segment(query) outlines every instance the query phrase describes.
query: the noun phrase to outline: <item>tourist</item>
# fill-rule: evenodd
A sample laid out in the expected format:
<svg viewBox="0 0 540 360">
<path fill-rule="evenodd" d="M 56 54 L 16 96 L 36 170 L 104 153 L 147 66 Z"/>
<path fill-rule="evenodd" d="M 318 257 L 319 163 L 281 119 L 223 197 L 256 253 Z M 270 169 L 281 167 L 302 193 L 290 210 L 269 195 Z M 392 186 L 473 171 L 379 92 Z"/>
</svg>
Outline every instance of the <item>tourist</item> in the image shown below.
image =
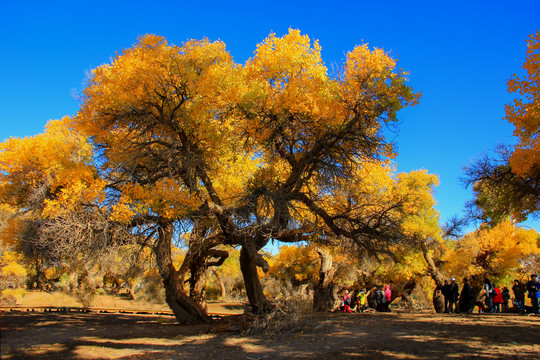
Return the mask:
<svg viewBox="0 0 540 360">
<path fill-rule="evenodd" d="M 356 311 L 359 312 L 364 312 L 367 308 L 367 299 L 370 292 L 367 292 L 366 289 L 363 289 L 359 292 L 356 303 Z"/>
<path fill-rule="evenodd" d="M 474 305 L 473 303 L 472 305 L 473 298 L 472 289 L 469 283 L 468 282 L 468 278 L 465 277 L 463 280 L 463 287 L 460 296 L 460 303 L 461 301 L 460 307 L 461 311 L 468 313 L 473 311 Z"/>
<path fill-rule="evenodd" d="M 501 311 L 501 305 L 504 301 L 500 290 L 494 283 L 493 286 L 493 290 L 492 294 L 494 294 L 492 297 L 493 311 L 491 312 L 500 313 Z"/>
<path fill-rule="evenodd" d="M 524 307 L 525 289 L 524 287 L 519 280 L 516 279 L 512 288 L 512 290 L 514 294 L 514 304 L 520 313 L 524 313 Z"/>
<path fill-rule="evenodd" d="M 381 285 L 379 285 L 378 287 L 377 285 L 377 289 L 375 292 L 376 310 L 379 312 L 384 312 L 385 310 L 385 294 L 383 290 Z"/>
<path fill-rule="evenodd" d="M 387 284 L 385 288 L 385 309 L 388 313 L 389 312 L 391 311 L 389 307 L 392 300 L 391 297 L 391 292 L 390 285 Z"/>
<path fill-rule="evenodd" d="M 359 300 L 359 295 L 360 291 L 355 289 L 351 297 L 351 305 L 350 307 L 353 312 L 357 311 L 357 308 Z"/>
<path fill-rule="evenodd" d="M 459 300 L 459 288 L 456 282 L 454 277 L 453 277 L 449 279 L 451 282 L 448 289 L 448 296 L 447 294 L 448 301 L 448 305 L 447 312 L 452 313 L 459 313 L 458 298 Z"/>
<path fill-rule="evenodd" d="M 442 287 L 441 291 L 444 298 L 444 311 L 445 313 L 448 312 L 449 298 L 449 291 L 450 285 L 448 280 L 444 280 L 444 284 Z"/>
<path fill-rule="evenodd" d="M 485 278 L 484 282 L 485 298 L 485 303 L 487 310 L 487 312 L 493 312 L 493 304 L 492 300 L 493 294 L 493 286 L 489 280 L 490 279 Z"/>
<path fill-rule="evenodd" d="M 540 284 L 537 280 L 537 276 L 534 274 L 531 275 L 531 280 L 528 282 L 526 287 L 528 292 L 528 296 L 531 300 L 531 305 L 535 314 L 539 314 L 539 304 L 538 300 L 540 289 Z"/>
<path fill-rule="evenodd" d="M 501 293 L 503 300 L 502 308 L 502 312 L 508 312 L 509 308 L 508 304 L 509 304 L 510 297 L 510 293 L 508 288 L 507 287 L 503 287 Z"/>
<path fill-rule="evenodd" d="M 351 297 L 348 290 L 345 290 L 344 294 L 342 298 L 342 304 L 343 312 L 350 313 L 352 313 L 352 311 L 350 307 L 351 303 Z"/>
</svg>

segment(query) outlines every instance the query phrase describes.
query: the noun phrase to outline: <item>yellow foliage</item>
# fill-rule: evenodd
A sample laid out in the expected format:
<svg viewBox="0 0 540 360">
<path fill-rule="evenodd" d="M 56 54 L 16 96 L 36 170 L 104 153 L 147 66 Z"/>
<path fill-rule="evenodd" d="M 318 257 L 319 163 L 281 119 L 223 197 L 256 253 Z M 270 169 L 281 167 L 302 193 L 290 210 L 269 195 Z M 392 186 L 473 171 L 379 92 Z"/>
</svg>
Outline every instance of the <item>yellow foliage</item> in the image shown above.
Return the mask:
<svg viewBox="0 0 540 360">
<path fill-rule="evenodd" d="M 364 131 L 371 136 L 378 133 L 380 126 L 377 109 L 379 104 L 385 108 L 387 121 L 395 121 L 395 111 L 407 104 L 416 102 L 418 97 L 405 84 L 404 74 L 394 71 L 395 61 L 380 49 L 370 51 L 366 45 L 358 46 L 348 54 L 344 76 L 339 79 L 333 79 L 328 76 L 326 67 L 321 58 L 321 48 L 317 41 L 312 43 L 308 35 L 301 35 L 299 30 L 290 29 L 287 34 L 279 38 L 272 34 L 259 44 L 254 57 L 248 60 L 243 68 L 242 76 L 248 81 L 247 89 L 241 94 L 240 107 L 246 116 L 243 128 L 249 135 L 249 142 L 262 147 L 261 153 L 268 157 L 274 156 L 271 149 L 271 138 L 277 134 L 290 140 L 297 158 L 310 148 L 314 139 L 321 137 L 331 129 L 338 131 L 349 121 L 358 117 L 362 113 Z M 393 153 L 389 147 L 387 155 Z"/>
<path fill-rule="evenodd" d="M 234 278 L 238 278 L 242 276 L 241 273 L 239 257 L 240 259 L 240 250 L 230 247 L 226 246 L 220 249 L 225 250 L 229 253 L 229 255 L 222 265 L 215 269 L 215 271 L 224 277 Z M 266 274 L 262 275 L 265 276 Z"/>
<path fill-rule="evenodd" d="M 540 254 L 538 244 L 539 233 L 532 229 L 528 230 L 516 227 L 509 219 L 501 222 L 494 228 L 483 227 L 465 236 L 454 243 L 449 245 L 450 249 L 445 255 L 444 259 L 446 263 L 445 268 L 447 272 L 455 276 L 486 276 L 498 278 L 503 278 L 520 270 L 522 259 L 529 255 Z"/>
<path fill-rule="evenodd" d="M 304 246 L 282 246 L 278 254 L 274 256 L 269 263 L 270 265 L 269 274 L 274 276 L 279 279 L 283 280 L 292 279 L 298 283 L 303 283 L 310 282 L 318 277 L 319 263 L 319 257 L 313 245 L 308 245 Z"/>
<path fill-rule="evenodd" d="M 0 210 L 2 218 L 2 225 L 0 229 L 0 243 L 8 246 L 12 246 L 20 242 L 20 238 L 22 233 L 25 229 L 25 219 L 20 217 L 16 217 L 13 211 L 8 207 L 4 204 L 0 205 L 1 210 Z"/>
<path fill-rule="evenodd" d="M 109 157 L 117 162 L 124 161 L 133 154 L 127 151 L 134 142 L 150 138 L 151 134 L 144 134 L 132 123 L 133 117 L 118 118 L 115 113 L 131 108 L 138 108 L 152 116 L 174 122 L 165 126 L 155 126 L 153 136 L 172 137 L 176 135 L 170 128 L 176 128 L 188 134 L 198 146 L 199 150 L 207 152 L 209 157 L 219 157 L 220 152 L 231 145 L 235 134 L 225 130 L 230 126 L 216 119 L 225 98 L 224 90 L 234 69 L 234 65 L 222 42 L 210 42 L 206 39 L 189 41 L 182 46 L 169 46 L 164 38 L 152 35 L 140 37 L 139 42 L 114 58 L 112 64 L 103 65 L 94 70 L 84 93 L 86 100 L 76 118 L 76 124 L 80 130 L 94 137 L 97 142 L 108 144 L 110 150 Z M 186 102 L 181 118 L 166 119 L 173 113 L 180 102 Z"/>
<path fill-rule="evenodd" d="M 400 284 L 404 284 L 412 278 L 426 274 L 427 265 L 423 257 L 422 253 L 409 246 L 402 246 L 393 248 L 396 261 L 387 258 L 381 262 L 381 264 L 376 273 L 390 283 Z"/>
<path fill-rule="evenodd" d="M 180 269 L 181 266 L 184 261 L 186 254 L 187 253 L 183 250 L 175 247 L 172 250 L 172 261 L 174 266 L 177 270 Z"/>
<path fill-rule="evenodd" d="M 515 173 L 525 178 L 531 175 L 530 172 L 534 170 L 540 166 L 540 139 L 539 135 L 540 119 L 540 30 L 536 34 L 532 34 L 527 42 L 527 59 L 523 66 L 526 74 L 520 78 L 515 75 L 508 82 L 508 92 L 516 93 L 520 96 L 510 105 L 506 105 L 506 119 L 516 127 L 514 134 L 518 139 L 514 152 L 510 160 L 510 165 Z"/>
<path fill-rule="evenodd" d="M 2 297 L 11 296 L 15 297 L 18 300 L 16 301 L 20 301 L 27 293 L 25 289 L 21 288 L 16 288 L 18 289 L 8 289 L 2 290 Z"/>
<path fill-rule="evenodd" d="M 27 275 L 26 269 L 19 263 L 22 259 L 22 255 L 14 251 L 7 251 L 2 254 L 0 260 L 0 264 L 2 264 L 1 270 L 1 274 L 7 276 L 11 275 L 14 276 L 23 277 Z"/>
<path fill-rule="evenodd" d="M 440 241 L 439 214 L 434 208 L 436 204 L 433 195 L 434 188 L 438 183 L 437 175 L 429 174 L 425 170 L 413 171 L 409 173 L 396 173 L 394 165 L 384 162 L 367 161 L 359 164 L 353 178 L 345 180 L 342 185 L 342 192 L 328 195 L 324 200 L 326 208 L 333 214 L 347 213 L 349 216 L 377 220 L 381 214 L 399 225 L 403 234 L 410 238 L 430 238 Z"/>
<path fill-rule="evenodd" d="M 171 150 L 166 144 L 191 143 L 195 155 L 205 160 L 204 168 L 212 179 L 213 188 L 222 199 L 237 199 L 243 192 L 248 179 L 257 168 L 258 161 L 243 151 L 234 119 L 223 115 L 238 90 L 237 69 L 223 42 L 211 42 L 206 39 L 189 41 L 180 46 L 169 45 L 163 37 L 147 35 L 140 38 L 136 44 L 115 57 L 112 62 L 95 69 L 84 92 L 86 99 L 75 119 L 75 127 L 106 148 L 106 167 L 115 168 L 117 163 L 127 167 L 144 167 L 155 164 L 151 154 Z M 122 221 L 128 221 L 134 214 L 151 212 L 168 219 L 176 219 L 197 208 L 209 198 L 202 187 L 188 186 L 183 179 L 172 176 L 142 184 L 130 181 L 123 181 L 119 188 L 121 195 L 113 207 L 113 218 Z M 152 118 L 158 121 L 151 123 L 137 122 L 138 114 L 145 114 L 142 119 Z M 185 160 L 197 162 L 198 157 Z M 123 173 L 111 174 L 120 177 Z M 169 161 L 181 161 L 177 158 Z"/>
<path fill-rule="evenodd" d="M 44 216 L 54 215 L 63 206 L 74 206 L 78 203 L 95 201 L 99 197 L 102 186 L 101 181 L 96 179 L 95 170 L 91 165 L 93 153 L 91 145 L 85 137 L 72 131 L 70 117 L 65 117 L 61 120 L 53 120 L 46 125 L 44 133 L 26 138 L 11 138 L 4 141 L 0 146 L 0 197 L 4 203 L 14 207 L 34 208 L 39 207 L 41 203 L 45 202 Z M 48 199 L 45 194 L 53 194 Z"/>
</svg>

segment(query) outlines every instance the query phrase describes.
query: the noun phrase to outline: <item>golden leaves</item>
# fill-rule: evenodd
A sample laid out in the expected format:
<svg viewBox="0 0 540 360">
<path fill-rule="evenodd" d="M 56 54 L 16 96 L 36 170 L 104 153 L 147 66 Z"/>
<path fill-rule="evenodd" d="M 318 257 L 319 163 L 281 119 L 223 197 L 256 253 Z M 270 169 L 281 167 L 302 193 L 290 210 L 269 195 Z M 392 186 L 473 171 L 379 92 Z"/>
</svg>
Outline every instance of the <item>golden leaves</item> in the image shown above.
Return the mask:
<svg viewBox="0 0 540 360">
<path fill-rule="evenodd" d="M 490 274 L 500 278 L 511 275 L 520 268 L 521 262 L 526 256 L 533 254 L 540 254 L 540 249 L 538 245 L 538 233 L 534 230 L 528 230 L 517 227 L 508 219 L 501 222 L 494 228 L 483 227 L 467 235 L 452 245 L 451 249 L 447 252 L 445 258 L 448 262 L 446 268 L 451 274 L 468 275 L 479 275 Z"/>
<path fill-rule="evenodd" d="M 533 174 L 529 173 L 540 165 L 540 139 L 538 135 L 538 131 L 540 127 L 540 92 L 538 87 L 540 83 L 540 30 L 536 34 L 532 34 L 527 42 L 527 59 L 523 66 L 526 74 L 521 78 L 514 75 L 508 82 L 508 92 L 517 93 L 519 97 L 511 104 L 506 106 L 506 120 L 513 124 L 516 128 L 514 132 L 514 136 L 518 137 L 518 143 L 515 147 L 515 151 L 510 160 L 510 164 L 513 170 L 516 174 L 525 178 Z"/>
<path fill-rule="evenodd" d="M 165 38 L 154 35 L 144 35 L 131 47 L 116 55 L 111 62 L 93 70 L 84 91 L 84 101 L 75 119 L 63 119 L 64 125 L 51 123 L 46 131 L 52 143 L 29 150 L 22 182 L 34 188 L 41 182 L 50 186 L 54 195 L 45 200 L 44 216 L 52 216 L 79 203 L 97 203 L 111 199 L 114 219 L 126 221 L 135 214 L 143 212 L 155 213 L 170 219 L 181 217 L 213 196 L 219 196 L 227 207 L 242 197 L 253 187 L 264 184 L 268 188 L 278 188 L 291 176 L 292 162 L 314 148 L 320 140 L 340 133 L 355 134 L 341 145 L 340 151 L 353 154 L 350 158 L 357 162 L 357 140 L 367 137 L 378 143 L 379 124 L 414 98 L 410 89 L 404 86 L 403 74 L 395 71 L 395 61 L 380 49 L 370 50 L 365 44 L 348 53 L 343 77 L 331 79 L 321 56 L 321 45 L 291 28 L 282 38 L 272 33 L 258 46 L 253 57 L 242 66 L 234 63 L 223 42 L 205 39 L 189 41 L 179 46 L 168 44 Z M 358 198 L 366 193 L 383 201 L 390 201 L 400 192 L 396 179 L 374 164 L 363 163 L 357 175 L 363 188 L 351 191 Z M 212 183 L 212 190 L 202 185 L 203 181 L 192 174 L 198 169 L 204 169 Z M 36 160 L 30 153 L 44 154 L 52 152 L 44 148 L 54 148 L 56 157 L 37 157 L 36 174 L 31 170 Z M 90 136 L 100 155 L 99 163 L 94 163 L 92 148 L 85 136 Z M 106 181 L 114 182 L 114 198 L 105 192 Z M 315 179 L 302 184 L 304 190 L 317 186 Z M 6 166 L 19 166 L 6 152 Z M 107 180 L 97 178 L 97 165 L 107 175 Z M 335 209 L 341 206 L 342 194 L 336 194 Z M 71 145 L 53 143 L 59 139 L 71 139 Z M 391 188 L 395 195 L 384 194 L 385 188 Z M 31 141 L 25 139 L 20 146 L 31 146 Z M 384 151 L 383 143 L 380 148 L 368 149 L 374 152 Z M 285 146 L 290 156 L 283 156 Z M 378 205 L 369 205 L 372 212 Z"/>
<path fill-rule="evenodd" d="M 394 69 L 396 64 L 396 61 L 388 56 L 382 49 L 376 49 L 370 51 L 367 43 L 356 47 L 353 51 L 348 52 L 347 56 L 347 60 L 345 68 L 345 78 L 358 82 L 367 81 L 380 77 L 393 77 L 396 75 L 391 73 Z"/>
<path fill-rule="evenodd" d="M 77 129 L 96 138 L 98 142 L 120 147 L 125 143 L 131 142 L 151 125 L 141 122 L 141 116 L 159 119 L 157 124 L 152 125 L 153 131 L 162 136 L 174 136 L 175 129 L 194 137 L 200 148 L 212 152 L 217 145 L 229 144 L 231 132 L 224 131 L 227 127 L 226 119 L 220 117 L 223 107 L 227 102 L 227 87 L 234 73 L 234 65 L 230 56 L 222 42 L 210 42 L 206 39 L 189 41 L 181 46 L 169 46 L 163 38 L 148 35 L 140 38 L 139 42 L 116 57 L 110 65 L 104 65 L 93 71 L 88 85 L 84 91 L 85 101 L 76 118 Z"/>
<path fill-rule="evenodd" d="M 3 276 L 26 276 L 27 272 L 25 268 L 21 265 L 23 256 L 21 254 L 14 251 L 4 251 L 0 257 L 0 274 Z"/>
<path fill-rule="evenodd" d="M 93 153 L 92 147 L 85 137 L 72 131 L 70 117 L 64 117 L 61 121 L 57 120 L 50 121 L 45 128 L 45 132 L 28 138 L 10 138 L 2 143 L 0 149 L 0 196 L 5 203 L 33 210 L 40 207 L 44 204 L 43 212 L 44 216 L 52 215 L 59 204 L 76 203 L 83 201 L 93 202 L 101 190 L 100 180 L 96 178 L 95 169 L 91 166 Z M 45 198 L 47 194 L 54 194 L 49 199 Z"/>
</svg>

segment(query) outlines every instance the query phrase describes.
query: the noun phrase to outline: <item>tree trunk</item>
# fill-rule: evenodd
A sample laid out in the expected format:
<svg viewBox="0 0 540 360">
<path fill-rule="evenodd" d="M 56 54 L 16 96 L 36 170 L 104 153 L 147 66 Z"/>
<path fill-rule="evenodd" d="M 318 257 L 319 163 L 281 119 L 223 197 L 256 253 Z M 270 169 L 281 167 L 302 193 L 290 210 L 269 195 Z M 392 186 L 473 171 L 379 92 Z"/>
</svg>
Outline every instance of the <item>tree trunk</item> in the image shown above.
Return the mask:
<svg viewBox="0 0 540 360">
<path fill-rule="evenodd" d="M 422 241 L 421 244 L 423 255 L 428 265 L 428 270 L 433 280 L 435 281 L 436 285 L 442 287 L 444 284 L 444 277 L 439 271 L 433 259 L 429 253 L 429 250 L 425 241 Z"/>
<path fill-rule="evenodd" d="M 134 281 L 132 284 L 129 284 L 128 282 L 128 286 L 126 288 L 130 297 L 130 300 L 135 300 L 135 291 L 136 285 Z"/>
<path fill-rule="evenodd" d="M 221 266 L 228 256 L 228 251 L 209 248 L 203 248 L 192 260 L 190 263 L 190 271 L 191 275 L 190 280 L 190 297 L 207 311 L 206 296 L 206 291 L 207 269 L 210 267 L 214 267 Z M 211 257 L 212 258 L 217 260 L 210 261 Z"/>
<path fill-rule="evenodd" d="M 400 294 L 402 298 L 408 308 L 412 308 L 412 299 L 410 298 L 411 294 L 417 286 L 416 280 L 413 276 L 404 286 L 403 289 Z"/>
<path fill-rule="evenodd" d="M 439 271 L 429 252 L 429 250 L 425 241 L 421 241 L 421 245 L 423 254 L 426 261 L 428 265 L 428 270 L 432 278 L 436 282 L 436 287 L 433 293 L 433 305 L 436 312 L 440 313 L 444 312 L 444 297 L 442 294 L 442 288 L 444 284 L 444 277 Z"/>
<path fill-rule="evenodd" d="M 205 260 L 204 258 L 200 258 L 196 259 L 203 262 L 202 264 L 198 263 L 194 264 L 191 269 L 191 276 L 189 281 L 190 285 L 190 290 L 189 297 L 198 304 L 206 311 L 207 310 L 206 297 L 206 265 L 204 264 Z"/>
<path fill-rule="evenodd" d="M 445 302 L 444 297 L 442 293 L 442 287 L 437 286 L 434 291 L 433 294 L 433 304 L 434 308 L 437 313 L 443 313 L 445 309 Z"/>
<path fill-rule="evenodd" d="M 30 279 L 28 282 L 28 289 L 44 290 L 44 284 L 45 286 L 46 280 L 45 271 L 43 270 L 42 261 L 40 261 L 37 257 L 37 255 L 34 255 L 36 259 L 34 262 L 35 269 L 35 273 Z"/>
<path fill-rule="evenodd" d="M 313 310 L 317 312 L 325 312 L 330 311 L 333 309 L 335 301 L 335 285 L 333 281 L 333 277 L 336 271 L 333 267 L 333 263 L 331 255 L 323 249 L 317 248 L 316 250 L 321 260 L 321 264 L 319 272 L 319 280 L 314 289 L 313 302 Z"/>
<path fill-rule="evenodd" d="M 251 306 L 253 313 L 259 314 L 269 312 L 272 308 L 271 304 L 266 298 L 263 292 L 263 289 L 258 276 L 257 269 L 257 260 L 251 255 L 249 250 L 244 245 L 240 252 L 240 265 L 244 281 L 247 296 Z"/>
<path fill-rule="evenodd" d="M 225 301 L 228 297 L 227 290 L 224 283 L 223 279 L 216 270 L 212 270 L 212 271 L 216 278 L 217 278 L 221 293 L 221 297 L 222 301 Z"/>
<path fill-rule="evenodd" d="M 186 295 L 183 290 L 183 287 L 180 281 L 178 272 L 175 268 L 172 262 L 171 253 L 172 224 L 161 225 L 159 232 L 159 238 L 154 249 L 157 265 L 165 287 L 166 301 L 178 321 L 183 324 L 201 323 L 212 321 L 206 313 L 204 309 Z"/>
</svg>

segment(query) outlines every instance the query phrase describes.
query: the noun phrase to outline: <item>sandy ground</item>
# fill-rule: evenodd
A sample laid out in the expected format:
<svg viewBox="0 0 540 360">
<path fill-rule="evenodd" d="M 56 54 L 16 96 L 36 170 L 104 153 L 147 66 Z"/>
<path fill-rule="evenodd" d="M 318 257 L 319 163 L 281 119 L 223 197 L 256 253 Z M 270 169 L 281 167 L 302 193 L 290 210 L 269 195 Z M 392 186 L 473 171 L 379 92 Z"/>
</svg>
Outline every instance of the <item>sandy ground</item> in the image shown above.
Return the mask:
<svg viewBox="0 0 540 360">
<path fill-rule="evenodd" d="M 451 359 L 455 358 L 484 359 L 540 359 L 540 317 L 505 314 L 482 314 L 462 315 L 400 312 L 351 314 L 333 313 L 302 316 L 279 330 L 266 330 L 252 326 L 254 318 L 248 315 L 234 315 L 225 317 L 209 325 L 185 326 L 177 325 L 172 316 L 82 313 L 53 313 L 10 312 L 1 314 L 1 359 L 160 359 L 319 359 Z"/>
</svg>

